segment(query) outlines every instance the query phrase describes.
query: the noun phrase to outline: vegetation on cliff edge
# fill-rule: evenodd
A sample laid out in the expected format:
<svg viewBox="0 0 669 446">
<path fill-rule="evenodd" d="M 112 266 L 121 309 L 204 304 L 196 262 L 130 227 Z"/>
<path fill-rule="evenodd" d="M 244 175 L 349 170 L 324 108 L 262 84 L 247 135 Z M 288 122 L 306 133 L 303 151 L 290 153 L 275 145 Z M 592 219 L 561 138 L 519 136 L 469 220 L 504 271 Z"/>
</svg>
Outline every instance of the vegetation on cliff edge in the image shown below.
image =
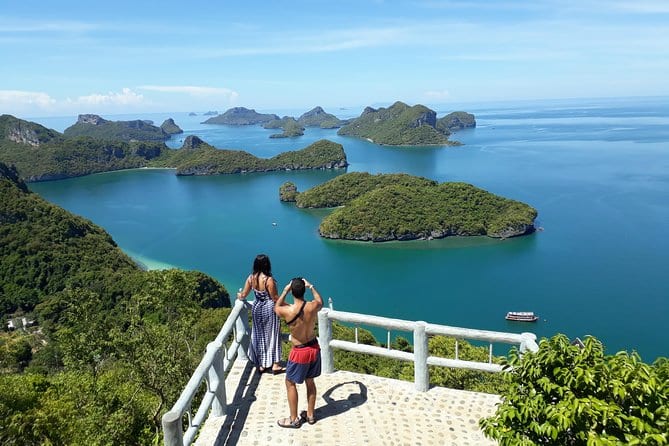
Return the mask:
<svg viewBox="0 0 669 446">
<path fill-rule="evenodd" d="M 297 207 L 339 207 L 321 221 L 319 232 L 323 237 L 370 241 L 377 241 L 439 238 L 452 235 L 468 236 L 475 235 L 486 235 L 494 237 L 508 237 L 532 232 L 537 211 L 524 203 L 497 196 L 486 191 L 464 183 L 439 183 L 427 179 L 403 174 L 375 175 L 354 172 L 342 175 L 295 196 Z"/>
</svg>

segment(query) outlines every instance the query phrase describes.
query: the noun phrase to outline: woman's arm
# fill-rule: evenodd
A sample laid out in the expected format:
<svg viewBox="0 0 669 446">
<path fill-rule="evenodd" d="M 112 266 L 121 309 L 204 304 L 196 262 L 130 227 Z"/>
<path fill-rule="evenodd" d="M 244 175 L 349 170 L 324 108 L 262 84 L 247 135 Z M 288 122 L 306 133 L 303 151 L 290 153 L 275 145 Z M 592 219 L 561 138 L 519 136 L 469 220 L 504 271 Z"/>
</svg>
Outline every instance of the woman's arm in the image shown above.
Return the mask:
<svg viewBox="0 0 669 446">
<path fill-rule="evenodd" d="M 249 275 L 246 280 L 243 289 L 239 289 L 241 290 L 237 293 L 237 299 L 242 300 L 244 300 L 249 293 L 251 289 L 251 276 Z"/>
<path fill-rule="evenodd" d="M 284 288 L 281 294 L 275 303 L 275 312 L 280 316 L 281 316 L 280 311 L 280 307 L 286 306 L 285 299 L 288 293 L 291 289 L 291 283 L 289 282 Z"/>
<path fill-rule="evenodd" d="M 270 277 L 267 281 L 266 285 L 268 293 L 274 302 L 276 303 L 279 298 L 279 297 L 276 284 L 276 280 L 272 277 Z"/>
</svg>

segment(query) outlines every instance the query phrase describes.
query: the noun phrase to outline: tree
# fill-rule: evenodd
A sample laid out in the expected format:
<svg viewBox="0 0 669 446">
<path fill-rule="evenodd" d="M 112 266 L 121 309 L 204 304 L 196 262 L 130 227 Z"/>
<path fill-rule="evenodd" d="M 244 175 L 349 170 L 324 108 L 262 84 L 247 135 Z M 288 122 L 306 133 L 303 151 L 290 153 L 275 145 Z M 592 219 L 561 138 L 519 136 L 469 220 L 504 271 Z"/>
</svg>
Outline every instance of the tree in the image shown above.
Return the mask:
<svg viewBox="0 0 669 446">
<path fill-rule="evenodd" d="M 507 387 L 502 394 L 503 401 L 493 417 L 481 420 L 480 425 L 487 436 L 498 441 L 501 446 L 512 445 L 665 445 L 669 443 L 669 389 L 667 360 L 661 360 L 652 365 L 644 364 L 636 353 L 621 352 L 606 356 L 601 342 L 592 337 L 586 338 L 583 348 L 572 344 L 566 336 L 559 334 L 550 339 L 541 340 L 538 352 L 520 355 L 517 350 L 512 350 L 508 360 Z"/>
</svg>

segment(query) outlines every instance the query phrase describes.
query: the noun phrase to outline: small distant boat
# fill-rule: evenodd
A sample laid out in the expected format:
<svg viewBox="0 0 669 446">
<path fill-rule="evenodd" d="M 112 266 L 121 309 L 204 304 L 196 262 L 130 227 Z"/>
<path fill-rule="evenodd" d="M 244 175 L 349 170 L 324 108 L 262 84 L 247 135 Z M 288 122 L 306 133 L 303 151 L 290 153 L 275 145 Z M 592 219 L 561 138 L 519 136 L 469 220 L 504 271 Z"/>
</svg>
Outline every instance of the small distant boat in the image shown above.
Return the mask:
<svg viewBox="0 0 669 446">
<path fill-rule="evenodd" d="M 540 318 L 533 312 L 507 312 L 505 319 L 514 321 L 531 322 L 535 322 Z"/>
</svg>

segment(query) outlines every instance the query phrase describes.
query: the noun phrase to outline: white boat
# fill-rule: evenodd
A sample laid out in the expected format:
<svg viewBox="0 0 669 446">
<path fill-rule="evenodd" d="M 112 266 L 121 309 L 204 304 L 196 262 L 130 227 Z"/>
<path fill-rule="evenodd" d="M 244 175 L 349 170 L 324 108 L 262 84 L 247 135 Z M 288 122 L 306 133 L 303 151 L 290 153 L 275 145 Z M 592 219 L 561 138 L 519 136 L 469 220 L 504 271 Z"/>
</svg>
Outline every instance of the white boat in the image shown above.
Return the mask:
<svg viewBox="0 0 669 446">
<path fill-rule="evenodd" d="M 514 321 L 533 322 L 537 321 L 540 318 L 532 312 L 507 312 L 505 319 Z"/>
</svg>

